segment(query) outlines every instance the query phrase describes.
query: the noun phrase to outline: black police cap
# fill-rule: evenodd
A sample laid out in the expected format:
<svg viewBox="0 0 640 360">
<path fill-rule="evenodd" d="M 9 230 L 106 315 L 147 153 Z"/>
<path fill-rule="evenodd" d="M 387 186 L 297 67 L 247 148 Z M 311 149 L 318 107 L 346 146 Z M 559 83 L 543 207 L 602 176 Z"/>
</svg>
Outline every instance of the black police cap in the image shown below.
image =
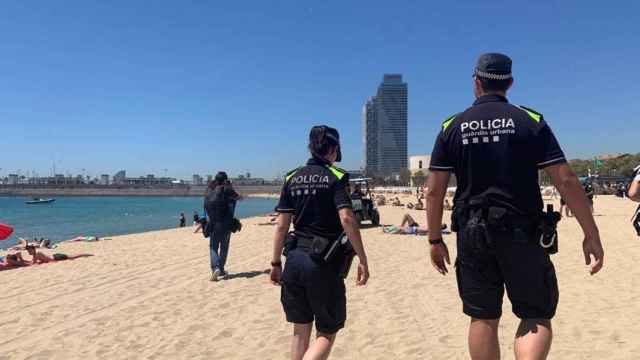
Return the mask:
<svg viewBox="0 0 640 360">
<path fill-rule="evenodd" d="M 475 76 L 495 80 L 503 80 L 510 79 L 512 76 L 511 72 L 512 62 L 508 56 L 498 53 L 488 53 L 480 56 L 477 63 L 474 73 Z"/>
</svg>

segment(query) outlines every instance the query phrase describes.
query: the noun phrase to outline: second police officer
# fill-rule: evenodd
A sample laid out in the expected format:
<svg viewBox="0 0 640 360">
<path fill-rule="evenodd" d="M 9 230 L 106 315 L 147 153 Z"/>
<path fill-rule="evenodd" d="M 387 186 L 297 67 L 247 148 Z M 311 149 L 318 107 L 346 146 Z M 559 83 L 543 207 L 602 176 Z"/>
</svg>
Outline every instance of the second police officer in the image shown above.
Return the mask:
<svg viewBox="0 0 640 360">
<path fill-rule="evenodd" d="M 449 254 L 439 232 L 443 210 L 442 206 L 451 172 L 455 174 L 457 182 L 451 226 L 457 233 L 456 276 L 464 313 L 471 317 L 468 340 L 471 359 L 500 359 L 498 328 L 505 286 L 515 315 L 522 320 L 516 334 L 514 348 L 516 358 L 544 359 L 549 352 L 552 336 L 551 320 L 555 314 L 558 300 L 557 278 L 548 252 L 539 241 L 545 232 L 543 206 L 538 180 L 538 169 L 544 169 L 575 215 L 584 233 L 583 249 L 586 265 L 591 264 L 591 274 L 597 273 L 603 265 L 603 251 L 598 231 L 582 186 L 569 166 L 553 133 L 541 114 L 529 108 L 510 105 L 505 94 L 513 83 L 510 58 L 502 54 L 483 54 L 478 61 L 473 75 L 476 100 L 470 108 L 447 119 L 443 124 L 432 153 L 428 186 L 427 214 L 430 232 L 429 238 L 432 265 L 442 274 L 446 273 Z"/>
<path fill-rule="evenodd" d="M 287 174 L 278 205 L 276 209 L 279 214 L 274 241 L 271 276 L 272 284 L 281 285 L 281 302 L 288 322 L 293 323 L 293 333 L 291 345 L 291 359 L 325 359 L 329 355 L 337 333 L 344 325 L 346 318 L 346 298 L 344 281 L 340 271 L 340 265 L 323 257 L 343 232 L 347 235 L 359 259 L 356 285 L 365 285 L 369 276 L 367 261 L 359 230 L 359 224 L 354 215 L 348 191 L 348 173 L 332 165 L 341 160 L 339 135 L 336 129 L 325 126 L 315 126 L 310 130 L 308 146 L 311 156 L 306 165 L 292 171 Z M 314 321 L 317 333 L 314 345 L 308 345 Z M 281 255 L 284 247 L 287 254 L 286 266 L 282 272 Z M 288 234 L 291 222 L 295 229 L 293 234 Z"/>
</svg>

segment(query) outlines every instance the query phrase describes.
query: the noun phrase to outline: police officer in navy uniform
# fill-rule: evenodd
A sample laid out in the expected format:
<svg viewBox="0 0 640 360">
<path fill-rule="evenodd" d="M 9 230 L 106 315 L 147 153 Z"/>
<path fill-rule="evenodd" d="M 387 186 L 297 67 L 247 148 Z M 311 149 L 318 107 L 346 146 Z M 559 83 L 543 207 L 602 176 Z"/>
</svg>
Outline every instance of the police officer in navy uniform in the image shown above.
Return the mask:
<svg viewBox="0 0 640 360">
<path fill-rule="evenodd" d="M 276 209 L 279 214 L 276 230 L 270 276 L 273 284 L 281 285 L 281 300 L 287 321 L 294 324 L 291 350 L 291 359 L 324 359 L 328 357 L 338 331 L 345 326 L 346 314 L 346 298 L 344 281 L 337 264 L 323 261 L 315 256 L 316 246 L 310 239 L 326 239 L 330 243 L 338 239 L 343 232 L 347 235 L 359 259 L 356 284 L 365 285 L 369 276 L 367 261 L 359 230 L 359 224 L 354 215 L 348 191 L 348 173 L 332 165 L 341 160 L 339 136 L 337 129 L 325 126 L 314 126 L 310 132 L 308 146 L 311 156 L 306 165 L 289 172 L 286 177 L 278 205 Z M 314 320 L 317 333 L 316 341 L 310 348 L 309 340 Z M 280 258 L 286 244 L 287 262 L 283 272 Z M 292 221 L 294 226 L 294 235 L 287 235 Z"/>
<path fill-rule="evenodd" d="M 591 274 L 597 273 L 603 265 L 603 251 L 598 231 L 582 186 L 568 164 L 556 139 L 541 113 L 523 106 L 514 106 L 507 101 L 506 92 L 513 83 L 510 58 L 501 54 L 491 53 L 480 56 L 473 75 L 476 100 L 470 108 L 446 119 L 436 140 L 432 154 L 428 184 L 428 212 L 430 255 L 433 266 L 443 275 L 448 271 L 449 253 L 439 231 L 443 212 L 443 201 L 451 173 L 455 173 L 457 185 L 452 216 L 452 227 L 457 233 L 456 275 L 464 313 L 471 317 L 468 341 L 471 359 L 499 359 L 498 327 L 505 287 L 515 315 L 521 319 L 514 345 L 516 359 L 545 359 L 549 351 L 552 337 L 551 320 L 556 312 L 558 293 L 555 271 L 548 252 L 538 240 L 549 231 L 543 226 L 545 217 L 538 179 L 538 169 L 544 170 L 574 213 L 584 233 L 583 249 L 586 265 L 591 264 Z"/>
</svg>

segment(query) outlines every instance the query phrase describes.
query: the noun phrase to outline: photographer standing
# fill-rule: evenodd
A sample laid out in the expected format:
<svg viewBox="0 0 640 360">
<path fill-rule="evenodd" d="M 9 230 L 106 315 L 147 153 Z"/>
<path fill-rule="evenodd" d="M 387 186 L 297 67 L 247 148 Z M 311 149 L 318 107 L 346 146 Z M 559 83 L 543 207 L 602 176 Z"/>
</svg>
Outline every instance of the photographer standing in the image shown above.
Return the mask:
<svg viewBox="0 0 640 360">
<path fill-rule="evenodd" d="M 225 266 L 227 258 L 233 218 L 233 212 L 236 201 L 241 198 L 228 184 L 228 177 L 226 173 L 221 171 L 217 173 L 214 180 L 210 182 L 204 201 L 204 206 L 208 220 L 207 226 L 210 233 L 210 257 L 212 274 L 211 281 L 217 281 L 220 276 L 226 276 Z"/>
</svg>

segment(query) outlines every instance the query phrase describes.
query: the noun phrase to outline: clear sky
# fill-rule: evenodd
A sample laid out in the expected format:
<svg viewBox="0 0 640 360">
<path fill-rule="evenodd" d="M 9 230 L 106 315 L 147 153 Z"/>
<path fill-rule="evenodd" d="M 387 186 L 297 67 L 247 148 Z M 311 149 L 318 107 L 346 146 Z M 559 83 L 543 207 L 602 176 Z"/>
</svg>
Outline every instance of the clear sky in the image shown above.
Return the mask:
<svg viewBox="0 0 640 360">
<path fill-rule="evenodd" d="M 368 96 L 374 95 L 384 73 L 402 73 L 409 86 L 409 154 L 429 154 L 441 121 L 472 103 L 471 72 L 479 53 L 501 51 L 512 57 L 515 82 L 510 98 L 513 103 L 526 105 L 544 114 L 570 158 L 617 152 L 640 152 L 638 129 L 640 122 L 640 2 L 634 1 L 239 1 L 82 1 L 4 1 L 0 13 L 0 169 L 0 176 L 12 172 L 49 174 L 54 160 L 60 173 L 112 174 L 125 168 L 129 175 L 158 174 L 184 178 L 225 169 L 233 176 L 249 170 L 255 176 L 273 177 L 302 163 L 307 157 L 305 148 L 310 125 L 325 123 L 339 128 L 343 139 L 344 168 L 355 169 L 362 165 L 361 107 Z"/>
</svg>

